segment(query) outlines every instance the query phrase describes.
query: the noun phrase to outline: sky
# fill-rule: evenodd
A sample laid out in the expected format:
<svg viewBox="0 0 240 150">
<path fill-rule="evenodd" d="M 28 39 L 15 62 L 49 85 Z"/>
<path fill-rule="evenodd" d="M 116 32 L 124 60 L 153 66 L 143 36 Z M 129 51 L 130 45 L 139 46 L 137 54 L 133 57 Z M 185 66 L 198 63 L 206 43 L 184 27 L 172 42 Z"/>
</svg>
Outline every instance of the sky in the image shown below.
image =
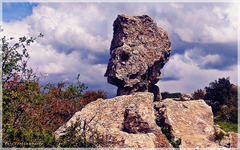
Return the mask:
<svg viewBox="0 0 240 150">
<path fill-rule="evenodd" d="M 118 14 L 126 14 L 131 16 L 138 15 L 149 15 L 152 19 L 156 21 L 157 25 L 167 31 L 170 37 L 172 48 L 170 59 L 161 71 L 162 73 L 162 79 L 157 84 L 162 92 L 166 91 L 171 92 L 193 92 L 198 89 L 202 89 L 213 81 L 223 77 L 230 77 L 230 81 L 234 84 L 237 84 L 238 62 L 238 4 L 234 3 L 213 3 L 186 3 L 166 2 L 150 3 L 146 2 L 142 3 L 138 2 L 130 3 L 119 2 L 105 3 L 83 3 L 79 2 L 71 3 L 48 3 L 44 2 L 38 3 L 15 3 L 4 2 L 2 5 L 2 27 L 4 30 L 2 34 L 8 37 L 13 37 L 17 38 L 22 36 L 35 37 L 41 32 L 45 37 L 39 38 L 31 46 L 27 48 L 31 58 L 29 59 L 28 66 L 47 77 L 41 81 L 42 84 L 64 82 L 68 84 L 75 82 L 79 72 L 81 75 L 79 80 L 88 86 L 88 90 L 105 90 L 110 97 L 116 95 L 117 86 L 107 83 L 107 79 L 104 75 L 110 55 L 110 45 L 113 34 L 113 22 L 116 18 Z"/>
</svg>

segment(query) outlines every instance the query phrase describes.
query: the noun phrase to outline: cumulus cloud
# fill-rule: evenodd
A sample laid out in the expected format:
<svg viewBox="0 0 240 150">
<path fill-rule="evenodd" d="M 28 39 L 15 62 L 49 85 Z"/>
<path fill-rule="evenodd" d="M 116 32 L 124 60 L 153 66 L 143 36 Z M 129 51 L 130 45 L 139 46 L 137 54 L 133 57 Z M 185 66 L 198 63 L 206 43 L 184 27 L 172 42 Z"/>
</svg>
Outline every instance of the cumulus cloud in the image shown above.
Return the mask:
<svg viewBox="0 0 240 150">
<path fill-rule="evenodd" d="M 190 61 L 194 62 L 199 68 L 204 69 L 208 69 L 227 70 L 231 70 L 232 68 L 233 65 L 234 67 L 237 63 L 237 44 L 223 44 L 225 45 L 218 44 L 220 45 L 216 44 L 210 45 L 211 44 L 200 45 L 202 44 L 198 45 L 196 43 L 195 47 L 188 49 L 185 50 L 183 54 L 185 59 L 187 59 Z"/>
<path fill-rule="evenodd" d="M 230 77 L 231 82 L 237 85 L 238 76 L 237 73 L 238 66 L 237 64 L 233 66 L 231 70 L 224 71 L 213 69 L 203 69 L 199 68 L 197 62 L 196 64 L 194 60 L 189 60 L 189 58 L 187 55 L 175 54 L 165 66 L 163 70 L 162 71 L 163 75 L 162 80 L 158 81 L 158 85 L 163 93 L 163 91 L 176 92 L 182 91 L 189 92 L 193 92 L 197 90 L 198 89 L 202 89 L 206 86 L 211 82 L 219 78 L 226 77 Z M 165 78 L 171 77 L 173 74 L 179 78 L 176 80 L 165 80 Z"/>
<path fill-rule="evenodd" d="M 17 21 L 13 21 L 15 22 L 11 22 L 7 23 L 3 22 L 3 36 L 12 37 L 14 37 L 16 39 L 25 35 L 28 35 L 28 26 L 29 28 L 28 24 L 24 23 L 26 22 Z"/>
<path fill-rule="evenodd" d="M 184 4 L 180 3 L 170 3 L 170 7 L 171 6 L 174 8 L 183 8 L 184 6 Z"/>
<path fill-rule="evenodd" d="M 202 50 L 197 48 L 193 48 L 195 49 L 186 50 L 185 55 L 184 53 L 184 58 L 186 58 L 189 62 L 194 63 L 200 68 L 205 68 L 203 69 L 210 68 L 214 68 L 214 66 L 218 66 L 223 64 L 222 63 L 221 58 L 219 54 L 210 54 L 204 53 L 206 52 Z"/>
<path fill-rule="evenodd" d="M 147 14 L 155 20 L 159 26 L 166 30 L 170 36 L 173 47 L 171 58 L 162 71 L 163 75 L 163 80 L 158 83 L 162 89 L 184 91 L 189 91 L 198 87 L 201 88 L 211 81 L 223 76 L 230 76 L 233 81 L 236 81 L 236 70 L 237 50 L 233 43 L 237 43 L 237 13 L 236 15 L 237 8 L 234 3 L 201 3 L 197 4 L 191 3 L 39 3 L 38 6 L 33 8 L 32 14 L 20 21 L 3 22 L 4 34 L 10 37 L 16 37 L 26 35 L 36 37 L 41 31 L 45 36 L 37 40 L 29 49 L 30 56 L 29 65 L 41 72 L 48 75 L 45 82 L 58 82 L 60 81 L 73 82 L 79 72 L 81 75 L 81 81 L 89 85 L 90 89 L 106 89 L 111 93 L 116 93 L 116 87 L 107 83 L 107 79 L 103 76 L 106 70 L 107 64 L 109 57 L 109 49 L 113 33 L 113 22 L 118 14 L 139 15 Z"/>
<path fill-rule="evenodd" d="M 87 50 L 95 52 L 104 52 L 108 49 L 109 45 L 109 39 L 106 39 L 100 36 L 106 34 L 106 31 L 103 27 L 100 31 L 95 29 L 100 29 L 104 23 L 103 21 L 105 20 L 104 16 L 101 16 L 97 7 L 93 5 L 80 4 L 74 5 L 76 4 L 56 4 L 58 5 L 50 4 L 41 4 L 35 8 L 32 15 L 28 17 L 25 21 L 30 26 L 29 31 L 32 35 L 36 35 L 39 31 L 43 32 L 46 37 L 42 39 L 41 43 L 46 45 L 50 43 L 55 48 L 59 51 L 65 51 L 63 52 L 71 51 L 74 49 L 78 49 Z"/>
<path fill-rule="evenodd" d="M 175 11 L 170 10 L 164 13 L 164 15 L 170 15 L 167 18 L 166 16 L 167 20 L 162 18 L 166 18 L 164 17 L 160 15 L 158 22 L 163 25 L 163 27 L 170 31 L 170 32 L 175 33 L 180 37 L 180 39 L 186 42 L 191 42 L 214 43 L 218 43 L 237 42 L 237 29 L 238 19 L 237 12 L 237 7 L 236 3 L 218 3 L 220 4 L 212 3 L 208 3 L 207 5 L 201 4 L 198 5 L 190 3 L 171 3 L 169 6 L 174 7 Z"/>
</svg>

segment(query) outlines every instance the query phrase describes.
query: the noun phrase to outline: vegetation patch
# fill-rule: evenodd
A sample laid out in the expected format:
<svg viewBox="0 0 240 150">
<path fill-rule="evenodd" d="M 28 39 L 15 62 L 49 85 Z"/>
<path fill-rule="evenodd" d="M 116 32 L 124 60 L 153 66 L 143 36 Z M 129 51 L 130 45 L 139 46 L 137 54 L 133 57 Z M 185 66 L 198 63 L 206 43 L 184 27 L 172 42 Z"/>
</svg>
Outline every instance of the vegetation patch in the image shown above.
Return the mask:
<svg viewBox="0 0 240 150">
<path fill-rule="evenodd" d="M 161 127 L 162 133 L 163 133 L 165 137 L 174 148 L 179 148 L 179 145 L 181 145 L 181 138 L 180 138 L 176 140 L 174 140 L 174 139 L 170 132 L 170 128 L 168 127 Z"/>
<path fill-rule="evenodd" d="M 212 107 L 212 109 L 214 116 L 214 123 L 220 126 L 223 130 L 227 132 L 232 131 L 237 133 L 238 131 L 238 97 L 239 87 L 231 83 L 229 77 L 226 78 L 222 77 L 224 78 L 219 78 L 219 79 L 209 83 L 209 85 L 205 87 L 205 91 L 200 89 L 193 93 L 196 98 L 203 98 L 208 105 Z"/>
<path fill-rule="evenodd" d="M 224 139 L 225 134 L 223 134 L 225 133 L 221 131 L 221 132 L 213 134 L 215 135 L 215 140 L 218 141 L 222 141 L 220 140 Z"/>
<path fill-rule="evenodd" d="M 181 96 L 181 93 L 172 93 L 166 92 L 162 92 L 161 95 L 162 95 L 162 99 L 171 98 L 181 98 L 182 94 Z"/>
<path fill-rule="evenodd" d="M 59 142 L 59 147 L 65 147 L 76 148 L 80 147 L 89 148 L 98 147 L 103 144 L 103 138 L 98 132 L 93 129 L 89 128 L 86 122 L 87 121 L 83 122 L 83 126 L 81 129 L 81 122 L 77 122 L 72 125 L 68 131 L 66 135 L 60 137 Z M 82 131 L 79 135 L 79 130 L 80 132 L 82 129 Z"/>
<path fill-rule="evenodd" d="M 218 118 L 214 119 L 214 124 L 219 125 L 221 129 L 222 129 L 226 132 L 232 132 L 230 131 L 237 133 L 238 133 L 238 124 L 224 121 Z"/>
</svg>

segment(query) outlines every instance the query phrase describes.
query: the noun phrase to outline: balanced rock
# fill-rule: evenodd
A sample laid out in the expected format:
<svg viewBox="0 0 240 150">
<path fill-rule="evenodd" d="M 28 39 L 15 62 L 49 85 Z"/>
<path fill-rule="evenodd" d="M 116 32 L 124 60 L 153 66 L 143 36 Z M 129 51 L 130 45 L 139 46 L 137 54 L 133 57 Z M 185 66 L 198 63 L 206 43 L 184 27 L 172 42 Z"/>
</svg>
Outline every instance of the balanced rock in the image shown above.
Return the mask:
<svg viewBox="0 0 240 150">
<path fill-rule="evenodd" d="M 211 107 L 206 104 L 204 100 L 181 101 L 175 101 L 172 99 L 166 99 L 161 102 L 155 102 L 155 108 L 157 111 L 157 124 L 163 128 L 167 129 L 168 135 L 176 141 L 181 139 L 181 143 L 179 147 L 182 148 L 219 148 L 220 146 L 215 142 L 214 129 L 213 115 Z"/>
<path fill-rule="evenodd" d="M 154 93 L 155 99 L 159 100 L 160 98 L 159 88 L 155 85 L 161 78 L 161 73 L 160 71 L 169 59 L 171 50 L 171 44 L 167 32 L 157 26 L 156 22 L 146 15 L 140 16 L 136 16 L 118 15 L 117 19 L 113 22 L 114 30 L 113 38 L 111 43 L 110 52 L 110 58 L 108 64 L 107 70 L 104 76 L 108 77 L 108 82 L 118 87 L 117 95 L 128 95 L 137 92 L 150 92 Z"/>
<path fill-rule="evenodd" d="M 96 101 L 90 103 L 86 106 L 80 111 L 75 113 L 73 117 L 64 125 L 57 130 L 55 132 L 56 137 L 64 136 L 68 131 L 71 127 L 71 126 L 77 122 L 81 125 L 87 124 L 85 130 L 88 128 L 96 130 L 103 138 L 104 136 L 104 142 L 100 147 L 125 148 L 131 147 L 134 148 L 139 148 L 143 147 L 147 148 L 168 147 L 172 147 L 162 134 L 161 129 L 156 123 L 155 119 L 156 119 L 154 110 L 153 105 L 153 94 L 148 92 L 139 92 L 132 95 L 128 95 L 120 96 L 110 99 L 102 100 L 104 99 L 99 99 Z M 77 134 L 81 135 L 82 129 Z M 78 128 L 83 129 L 83 126 Z"/>
</svg>

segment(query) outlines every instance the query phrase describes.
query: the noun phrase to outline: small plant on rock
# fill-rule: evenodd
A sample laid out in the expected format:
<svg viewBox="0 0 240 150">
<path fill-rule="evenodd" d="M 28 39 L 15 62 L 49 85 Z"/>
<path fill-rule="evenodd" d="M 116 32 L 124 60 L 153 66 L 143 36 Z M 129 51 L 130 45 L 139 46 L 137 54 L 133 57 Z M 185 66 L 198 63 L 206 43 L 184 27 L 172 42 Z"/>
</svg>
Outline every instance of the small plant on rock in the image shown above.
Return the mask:
<svg viewBox="0 0 240 150">
<path fill-rule="evenodd" d="M 60 137 L 59 142 L 59 147 L 66 147 L 73 148 L 86 147 L 84 148 L 92 147 L 90 148 L 98 147 L 103 143 L 103 139 L 102 137 L 97 131 L 90 128 L 89 127 L 86 122 L 85 120 L 83 123 L 83 125 L 82 126 L 80 121 L 79 121 L 75 123 L 69 128 L 69 129 L 66 135 Z M 80 131 L 80 135 L 79 133 Z"/>
<path fill-rule="evenodd" d="M 214 136 L 215 134 L 215 140 L 218 141 L 222 141 L 220 140 L 224 139 L 225 133 L 221 131 L 219 133 L 215 132 Z"/>
</svg>

